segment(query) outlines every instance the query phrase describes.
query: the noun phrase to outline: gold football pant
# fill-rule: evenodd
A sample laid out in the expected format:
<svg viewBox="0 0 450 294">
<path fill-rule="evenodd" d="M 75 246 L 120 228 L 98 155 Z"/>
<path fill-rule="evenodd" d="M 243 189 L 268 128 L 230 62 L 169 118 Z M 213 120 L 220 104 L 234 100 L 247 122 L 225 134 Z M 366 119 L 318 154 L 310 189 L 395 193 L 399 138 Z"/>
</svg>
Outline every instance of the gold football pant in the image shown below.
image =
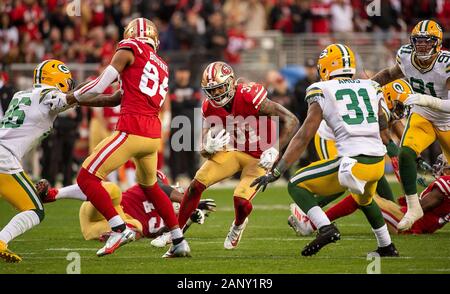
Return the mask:
<svg viewBox="0 0 450 294">
<path fill-rule="evenodd" d="M 41 221 L 44 217 L 44 208 L 38 196 L 34 185 L 28 177 L 24 172 L 13 174 L 0 174 L 0 196 L 7 201 L 20 212 L 30 210 L 34 210 L 39 217 Z"/>
<path fill-rule="evenodd" d="M 446 158 L 450 160 L 450 131 L 442 131 L 438 129 L 429 121 L 420 115 L 416 113 L 412 113 L 408 119 L 402 138 L 401 143 L 401 147 L 408 147 L 415 151 L 418 156 L 421 153 L 427 148 L 437 139 Z"/>
<path fill-rule="evenodd" d="M 338 178 L 338 174 L 340 162 L 340 158 L 333 158 L 335 159 L 321 160 L 314 162 L 307 166 L 298 170 L 290 180 L 290 185 L 294 185 L 307 190 L 317 196 L 334 196 L 344 192 L 348 189 L 341 185 Z M 372 198 L 375 193 L 378 180 L 384 175 L 384 157 L 356 156 L 358 157 L 352 157 L 358 161 L 352 168 L 352 174 L 357 178 L 366 182 L 364 189 L 364 193 L 360 195 L 352 192 L 352 196 L 360 206 L 364 206 L 368 205 L 372 202 Z"/>
<path fill-rule="evenodd" d="M 109 224 L 103 216 L 90 202 L 86 201 L 87 202 L 83 202 L 80 208 L 79 215 L 80 226 L 82 234 L 85 240 L 90 240 L 97 239 L 103 234 L 107 232 L 111 231 Z M 127 223 L 133 225 L 136 229 L 142 233 L 142 225 L 141 223 L 124 212 L 120 204 L 122 199 L 121 189 L 116 184 L 109 182 L 103 182 L 102 184 L 110 196 L 113 203 L 114 207 L 122 219 Z"/>
<path fill-rule="evenodd" d="M 320 137 L 318 133 L 316 133 L 314 139 L 314 143 L 316 152 L 320 160 L 336 158 L 338 154 L 336 146 L 335 141 L 331 140 L 327 140 Z"/>
<path fill-rule="evenodd" d="M 91 173 L 103 180 L 110 172 L 117 169 L 129 160 L 133 158 L 136 168 L 136 179 L 139 184 L 145 186 L 150 186 L 154 185 L 156 181 L 157 161 L 157 152 L 160 145 L 160 138 L 149 138 L 136 135 L 128 134 L 124 132 L 115 131 L 112 135 L 103 140 L 95 149 L 93 153 L 85 160 L 82 166 Z"/>
<path fill-rule="evenodd" d="M 240 171 L 241 173 L 240 181 L 234 191 L 234 196 L 246 199 L 247 200 L 251 200 L 255 197 L 256 193 L 255 187 L 250 187 L 250 185 L 256 178 L 265 174 L 265 170 L 258 166 L 259 160 L 246 153 L 239 151 L 223 151 L 217 153 L 211 158 L 205 162 L 195 175 L 195 179 L 206 187 L 210 186 L 225 179 L 229 178 Z"/>
</svg>

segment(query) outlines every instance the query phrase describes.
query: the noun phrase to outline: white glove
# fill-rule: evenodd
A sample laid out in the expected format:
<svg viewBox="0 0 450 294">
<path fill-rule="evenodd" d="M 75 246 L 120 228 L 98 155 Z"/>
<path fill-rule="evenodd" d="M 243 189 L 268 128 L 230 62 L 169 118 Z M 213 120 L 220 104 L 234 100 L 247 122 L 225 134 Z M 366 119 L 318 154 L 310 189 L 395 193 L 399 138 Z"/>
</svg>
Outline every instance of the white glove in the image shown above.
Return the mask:
<svg viewBox="0 0 450 294">
<path fill-rule="evenodd" d="M 434 109 L 440 110 L 441 106 L 442 100 L 429 95 L 421 94 L 412 94 L 408 96 L 409 97 L 405 100 L 404 104 L 408 106 L 415 105 L 416 105 L 433 108 Z"/>
<path fill-rule="evenodd" d="M 272 147 L 263 152 L 260 157 L 259 165 L 267 170 L 271 169 L 274 163 L 277 159 L 279 154 L 279 152 L 276 148 Z"/>
<path fill-rule="evenodd" d="M 219 151 L 230 142 L 230 137 L 229 133 L 227 133 L 225 129 L 222 129 L 213 139 L 212 135 L 211 130 L 209 130 L 206 136 L 206 142 L 204 148 L 205 151 L 210 154 L 214 154 L 215 152 Z"/>
<path fill-rule="evenodd" d="M 66 94 L 63 93 L 57 90 L 49 92 L 45 95 L 43 104 L 45 105 L 49 105 L 51 110 L 56 111 L 61 111 L 66 109 L 68 105 L 67 106 Z"/>
</svg>

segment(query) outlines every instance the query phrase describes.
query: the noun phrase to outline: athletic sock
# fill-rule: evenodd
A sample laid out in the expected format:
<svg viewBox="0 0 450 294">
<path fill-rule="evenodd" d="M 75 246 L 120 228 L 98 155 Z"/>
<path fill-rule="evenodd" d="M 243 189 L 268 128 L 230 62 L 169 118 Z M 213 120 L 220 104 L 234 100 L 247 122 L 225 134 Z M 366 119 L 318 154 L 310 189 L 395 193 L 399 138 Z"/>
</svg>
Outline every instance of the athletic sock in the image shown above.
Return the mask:
<svg viewBox="0 0 450 294">
<path fill-rule="evenodd" d="M 236 196 L 233 197 L 234 202 L 235 214 L 235 219 L 234 224 L 235 226 L 239 226 L 244 223 L 245 220 L 251 212 L 252 210 L 252 204 L 249 200 Z"/>
<path fill-rule="evenodd" d="M 35 212 L 31 210 L 27 210 L 19 213 L 13 217 L 10 221 L 0 232 L 0 240 L 6 244 L 8 244 L 12 240 L 18 236 L 24 233 L 40 223 L 39 216 Z"/>
<path fill-rule="evenodd" d="M 408 147 L 401 147 L 399 158 L 399 170 L 402 184 L 404 191 L 406 195 L 412 195 L 417 194 L 417 187 L 416 183 L 417 177 L 417 171 L 416 162 L 417 156 L 415 151 Z"/>
<path fill-rule="evenodd" d="M 111 199 L 108 193 L 101 183 L 101 179 L 90 173 L 84 168 L 81 169 L 77 178 L 77 182 L 82 192 L 87 196 L 87 200 L 89 200 L 93 205 L 107 220 L 111 220 L 113 217 L 118 216 L 118 214 L 114 207 Z M 116 226 L 111 226 L 112 228 Z"/>
<path fill-rule="evenodd" d="M 182 202 L 181 202 L 179 214 L 178 219 L 179 225 L 182 229 L 189 218 L 197 207 L 199 203 L 202 193 L 206 188 L 203 184 L 194 179 L 189 187 L 185 192 Z"/>
<path fill-rule="evenodd" d="M 378 182 L 376 191 L 379 196 L 387 200 L 389 200 L 395 202 L 393 193 L 391 188 L 385 176 L 383 176 Z"/>
<path fill-rule="evenodd" d="M 406 201 L 408 210 L 411 209 L 415 210 L 416 209 L 420 208 L 420 210 L 422 210 L 419 199 L 417 192 L 416 194 L 408 195 L 406 195 L 405 199 Z"/>
<path fill-rule="evenodd" d="M 374 229 L 378 229 L 385 225 L 385 222 L 381 211 L 379 207 L 375 201 L 373 201 L 368 205 L 358 207 L 362 210 L 370 224 L 373 230 Z"/>
<path fill-rule="evenodd" d="M 112 230 L 113 231 L 118 232 L 122 232 L 126 229 L 126 225 L 125 223 L 119 215 L 117 215 L 108 220 L 108 222 Z"/>
<path fill-rule="evenodd" d="M 358 205 L 351 195 L 348 195 L 338 203 L 331 207 L 325 212 L 330 221 L 333 221 L 340 218 L 351 214 L 358 209 Z"/>
<path fill-rule="evenodd" d="M 387 225 L 386 224 L 381 227 L 377 229 L 372 229 L 376 237 L 377 241 L 378 247 L 385 247 L 391 244 L 392 243 L 390 235 L 388 231 Z"/>
<path fill-rule="evenodd" d="M 172 243 L 175 245 L 176 245 L 182 242 L 184 239 L 183 233 L 180 228 L 177 228 L 170 231 Z"/>
<path fill-rule="evenodd" d="M 322 209 L 318 206 L 313 206 L 307 213 L 307 215 L 308 217 L 317 229 L 319 229 L 324 226 L 327 225 L 331 224 L 331 223 L 327 216 Z"/>
<path fill-rule="evenodd" d="M 169 229 L 173 229 L 174 227 L 178 226 L 178 220 L 176 215 L 171 201 L 156 182 L 153 186 L 149 187 L 141 186 L 141 187 L 145 194 L 147 199 L 153 204 L 157 212 L 161 217 L 166 225 Z"/>
<path fill-rule="evenodd" d="M 81 191 L 80 187 L 76 184 L 65 187 L 61 188 L 60 188 L 55 198 L 58 200 L 61 199 L 74 199 L 82 201 L 86 201 L 87 200 L 87 196 Z"/>
<path fill-rule="evenodd" d="M 305 212 L 309 211 L 311 208 L 318 205 L 317 199 L 314 196 L 314 194 L 307 190 L 303 188 L 301 188 L 294 184 L 290 182 L 289 181 L 288 187 L 288 191 L 291 197 L 300 208 Z"/>
</svg>

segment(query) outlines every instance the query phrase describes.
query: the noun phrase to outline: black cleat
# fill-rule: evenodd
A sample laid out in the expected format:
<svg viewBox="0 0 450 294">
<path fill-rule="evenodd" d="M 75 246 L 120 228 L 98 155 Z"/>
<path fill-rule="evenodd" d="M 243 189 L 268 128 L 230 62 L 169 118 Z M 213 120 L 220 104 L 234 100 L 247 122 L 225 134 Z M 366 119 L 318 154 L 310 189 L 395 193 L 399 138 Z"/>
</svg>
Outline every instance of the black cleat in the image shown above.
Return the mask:
<svg viewBox="0 0 450 294">
<path fill-rule="evenodd" d="M 383 247 L 379 247 L 372 253 L 375 253 L 379 255 L 381 257 L 399 257 L 399 253 L 398 251 L 393 243 L 390 244 L 390 245 Z"/>
<path fill-rule="evenodd" d="M 301 253 L 304 256 L 311 256 L 319 252 L 321 248 L 330 243 L 333 243 L 340 240 L 340 233 L 335 224 L 334 223 L 321 227 L 318 231 L 316 238 L 310 243 L 305 246 Z"/>
</svg>

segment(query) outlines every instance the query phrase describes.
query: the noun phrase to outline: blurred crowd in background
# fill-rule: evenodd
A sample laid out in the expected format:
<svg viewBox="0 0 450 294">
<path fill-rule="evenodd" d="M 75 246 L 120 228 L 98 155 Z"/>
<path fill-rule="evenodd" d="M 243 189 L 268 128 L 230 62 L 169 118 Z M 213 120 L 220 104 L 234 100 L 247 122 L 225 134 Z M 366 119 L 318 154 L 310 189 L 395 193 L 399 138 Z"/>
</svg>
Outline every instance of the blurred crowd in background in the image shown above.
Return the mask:
<svg viewBox="0 0 450 294">
<path fill-rule="evenodd" d="M 199 65 L 215 60 L 224 60 L 236 66 L 241 62 L 241 52 L 256 46 L 250 37 L 272 29 L 288 35 L 303 33 L 323 34 L 362 32 L 372 32 L 384 39 L 387 34 L 409 31 L 420 19 L 436 19 L 447 32 L 450 28 L 450 0 L 379 0 L 380 16 L 369 16 L 365 8 L 374 1 L 354 0 L 123 0 L 0 0 L 0 95 L 1 109 L 4 113 L 13 94 L 20 86 L 17 76 L 11 75 L 10 66 L 15 63 L 36 64 L 48 58 L 55 58 L 67 63 L 98 64 L 97 73 L 108 64 L 123 33 L 123 29 L 131 19 L 141 16 L 152 20 L 159 27 L 160 39 L 159 53 L 168 61 L 171 72 L 170 95 L 164 110 L 172 116 L 184 115 L 195 121 L 193 109 L 200 106 L 203 97 L 199 87 Z M 117 119 L 118 109 L 90 109 L 79 108 L 70 111 L 58 118 L 53 132 L 42 144 L 39 150 L 39 164 L 31 157 L 29 165 L 33 175 L 40 174 L 52 182 L 71 183 L 78 166 L 92 147 L 111 132 Z M 270 97 L 297 114 L 301 121 L 305 119 L 307 108 L 304 98 L 306 88 L 317 80 L 315 59 L 306 59 L 302 65 L 305 73 L 293 83 L 289 83 L 280 71 L 273 70 L 266 73 L 263 82 L 271 93 Z M 199 163 L 199 157 L 193 152 L 171 152 L 167 145 L 161 147 L 160 164 L 174 180 L 183 177 L 192 178 Z M 131 181 L 133 167 L 131 163 L 113 176 Z M 79 15 L 69 16 L 67 6 L 79 4 Z M 311 152 L 300 164 L 305 165 L 316 158 Z M 174 133 L 175 129 L 166 131 L 166 140 Z M 430 160 L 434 159 L 436 152 L 431 151 Z M 113 86 L 108 91 L 115 91 Z"/>
<path fill-rule="evenodd" d="M 450 28 L 450 0 L 379 0 L 380 16 L 368 16 L 366 7 L 373 1 L 357 0 L 149 0 L 1 0 L 0 5 L 0 60 L 4 63 L 22 62 L 33 63 L 51 57 L 71 62 L 96 63 L 109 60 L 114 51 L 116 42 L 121 39 L 124 26 L 134 17 L 141 16 L 151 19 L 159 26 L 161 40 L 160 51 L 183 50 L 210 51 L 214 58 L 224 58 L 231 63 L 239 62 L 238 51 L 252 45 L 246 39 L 246 35 L 261 32 L 265 30 L 278 30 L 288 34 L 302 33 L 361 32 L 384 32 L 409 30 L 419 19 L 435 18 L 446 30 Z M 68 16 L 67 11 L 67 4 L 80 4 L 79 16 Z"/>
</svg>

